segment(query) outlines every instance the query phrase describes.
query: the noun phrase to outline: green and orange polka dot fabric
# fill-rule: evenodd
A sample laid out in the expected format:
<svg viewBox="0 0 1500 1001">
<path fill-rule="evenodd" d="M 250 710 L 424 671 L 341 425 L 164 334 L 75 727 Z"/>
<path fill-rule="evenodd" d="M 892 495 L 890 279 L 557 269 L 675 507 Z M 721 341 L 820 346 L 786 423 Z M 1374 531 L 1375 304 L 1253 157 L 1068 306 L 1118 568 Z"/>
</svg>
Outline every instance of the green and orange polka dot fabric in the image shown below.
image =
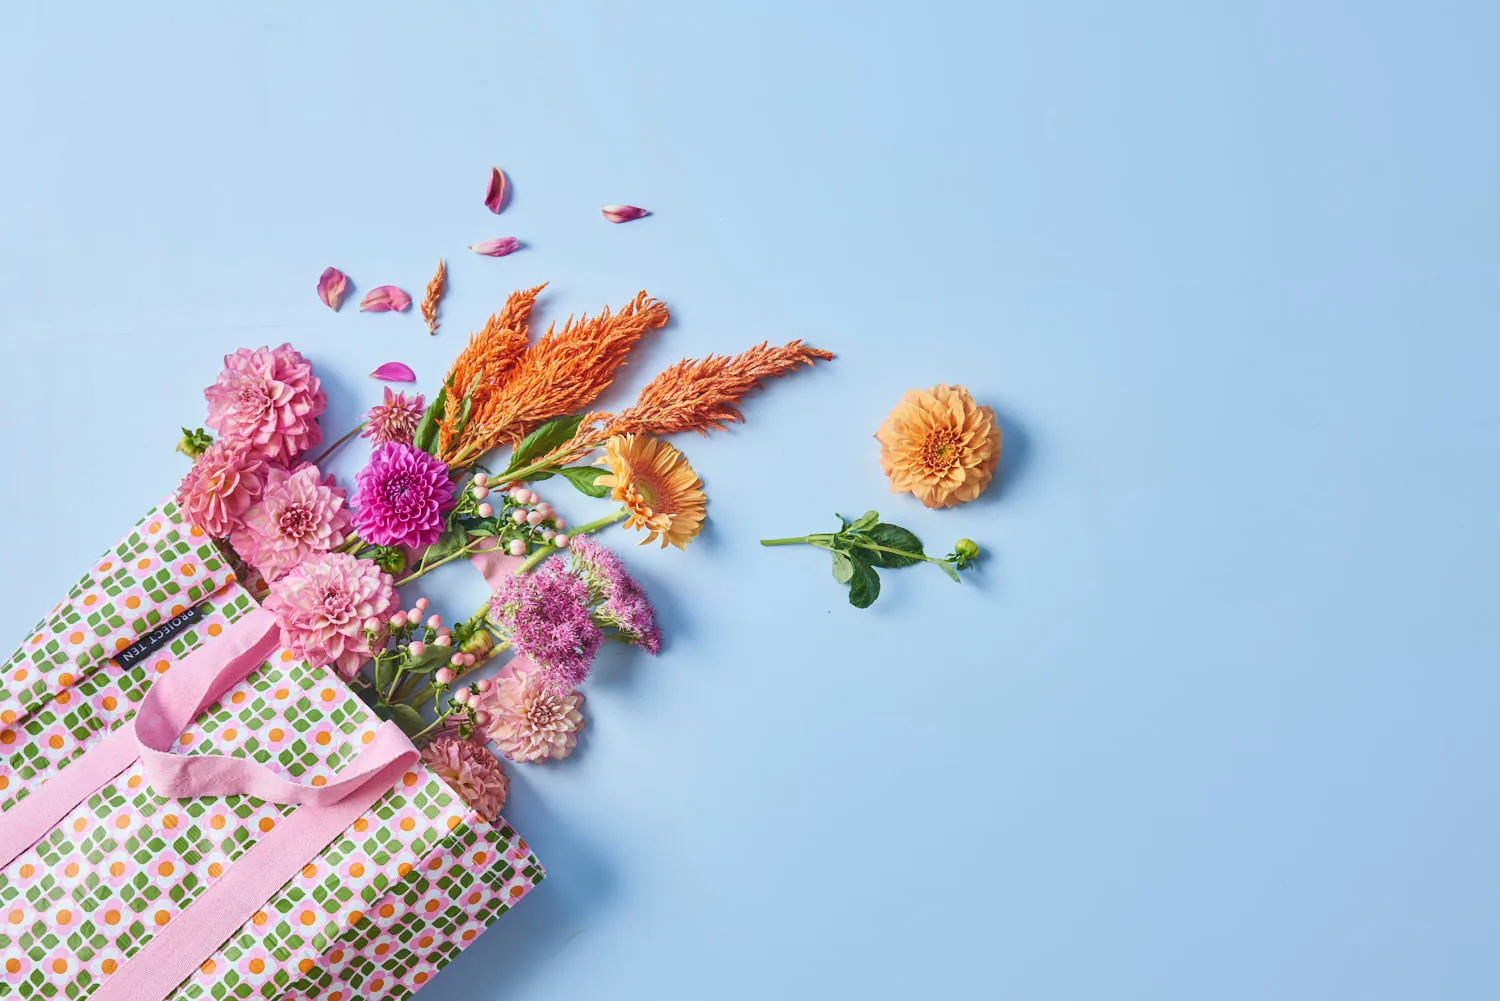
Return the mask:
<svg viewBox="0 0 1500 1001">
<path fill-rule="evenodd" d="M 439 778 L 417 767 L 281 889 L 170 996 L 174 999 L 261 998 L 377 1001 L 407 997 L 538 882 L 544 873 L 519 836 L 503 822 L 492 826 L 470 811 Z M 294 809 L 241 796 L 165 801 L 149 789 L 137 762 L 81 804 L 36 845 L 0 872 L 0 996 L 86 999 L 160 928 L 168 924 Z M 0 681 L 0 812 L 19 800 L 130 717 L 151 681 L 255 607 L 215 544 L 181 525 L 170 502 L 152 512 L 88 573 L 6 663 Z M 300 781 L 321 784 L 334 776 L 374 734 L 377 720 L 339 678 L 281 651 L 222 697 L 181 734 L 179 753 L 229 753 L 253 757 Z M 123 669 L 108 658 L 156 625 L 197 604 L 202 617 L 141 662 Z"/>
</svg>

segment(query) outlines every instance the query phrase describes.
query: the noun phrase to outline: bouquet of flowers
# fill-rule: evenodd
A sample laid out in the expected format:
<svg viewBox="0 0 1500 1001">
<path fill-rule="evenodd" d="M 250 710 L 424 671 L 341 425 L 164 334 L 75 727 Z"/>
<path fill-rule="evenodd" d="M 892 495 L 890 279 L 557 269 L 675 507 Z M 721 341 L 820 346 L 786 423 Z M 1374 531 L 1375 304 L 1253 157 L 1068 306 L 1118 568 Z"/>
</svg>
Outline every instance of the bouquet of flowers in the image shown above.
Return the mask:
<svg viewBox="0 0 1500 1001">
<path fill-rule="evenodd" d="M 682 360 L 654 377 L 627 408 L 613 413 L 592 409 L 638 341 L 668 322 L 668 307 L 642 292 L 621 309 L 566 322 L 533 339 L 529 320 L 544 285 L 514 293 L 467 343 L 431 400 L 387 389 L 362 423 L 317 455 L 327 398 L 308 361 L 289 345 L 238 350 L 207 391 L 207 427 L 186 431 L 178 448 L 194 460 L 176 495 L 189 522 L 219 541 L 263 607 L 277 617 L 282 645 L 313 664 L 333 666 L 382 719 L 394 721 L 420 746 L 423 759 L 484 817 L 495 818 L 509 786 L 497 755 L 516 763 L 567 757 L 583 724 L 581 687 L 600 646 L 610 639 L 657 654 L 663 641 L 650 601 L 618 557 L 592 535 L 619 523 L 653 541 L 683 549 L 700 531 L 707 513 L 703 484 L 669 436 L 691 431 L 705 435 L 743 418 L 736 405 L 763 382 L 833 356 L 796 340 L 778 348 L 764 343 L 735 355 Z M 399 592 L 449 562 L 468 559 L 478 565 L 493 589 L 490 599 L 465 618 L 448 622 L 422 596 L 405 601 Z M 604 516 L 574 527 L 532 488 L 547 480 L 618 505 Z M 373 446 L 349 493 L 318 467 L 335 451 L 361 437 Z M 468 675 L 504 654 L 509 658 L 495 676 L 472 680 Z M 410 368 L 393 362 L 374 374 L 414 382 Z M 433 317 L 442 288 L 440 272 L 422 309 Z"/>
</svg>

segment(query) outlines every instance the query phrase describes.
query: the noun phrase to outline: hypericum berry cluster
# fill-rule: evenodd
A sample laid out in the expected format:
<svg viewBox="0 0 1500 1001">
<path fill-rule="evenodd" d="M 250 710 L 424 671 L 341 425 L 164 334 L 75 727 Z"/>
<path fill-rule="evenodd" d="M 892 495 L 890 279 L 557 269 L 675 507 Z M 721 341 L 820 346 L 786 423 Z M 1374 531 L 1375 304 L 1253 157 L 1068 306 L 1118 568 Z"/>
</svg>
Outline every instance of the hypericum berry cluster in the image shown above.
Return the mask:
<svg viewBox="0 0 1500 1001">
<path fill-rule="evenodd" d="M 565 549 L 569 542 L 566 520 L 555 512 L 551 505 L 525 486 L 518 485 L 505 492 L 491 486 L 488 474 L 479 471 L 472 477 L 472 485 L 466 493 L 465 502 L 475 503 L 474 513 L 481 519 L 496 518 L 502 537 L 508 537 L 505 550 L 512 556 L 525 556 L 533 544 L 548 543 Z M 502 503 L 499 512 L 489 500 L 492 496 Z"/>
</svg>

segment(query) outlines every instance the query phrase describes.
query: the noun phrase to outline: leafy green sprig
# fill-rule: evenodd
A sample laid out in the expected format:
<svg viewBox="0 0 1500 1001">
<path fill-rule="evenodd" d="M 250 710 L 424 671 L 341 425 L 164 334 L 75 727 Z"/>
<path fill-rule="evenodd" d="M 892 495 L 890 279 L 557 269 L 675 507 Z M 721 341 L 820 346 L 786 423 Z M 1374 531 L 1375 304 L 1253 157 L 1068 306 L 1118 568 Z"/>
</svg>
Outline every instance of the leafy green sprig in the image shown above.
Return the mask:
<svg viewBox="0 0 1500 1001">
<path fill-rule="evenodd" d="M 867 608 L 879 597 L 881 585 L 877 569 L 895 569 L 924 562 L 938 566 L 956 582 L 960 580 L 960 572 L 973 565 L 980 552 L 978 545 L 969 539 L 961 539 L 947 556 L 939 558 L 925 554 L 922 543 L 914 533 L 900 526 L 880 521 L 877 511 L 868 511 L 853 522 L 839 514 L 841 527 L 837 532 L 809 534 L 805 536 L 762 540 L 762 546 L 808 545 L 828 551 L 832 556 L 832 573 L 838 583 L 848 585 L 850 603 L 857 608 Z"/>
</svg>

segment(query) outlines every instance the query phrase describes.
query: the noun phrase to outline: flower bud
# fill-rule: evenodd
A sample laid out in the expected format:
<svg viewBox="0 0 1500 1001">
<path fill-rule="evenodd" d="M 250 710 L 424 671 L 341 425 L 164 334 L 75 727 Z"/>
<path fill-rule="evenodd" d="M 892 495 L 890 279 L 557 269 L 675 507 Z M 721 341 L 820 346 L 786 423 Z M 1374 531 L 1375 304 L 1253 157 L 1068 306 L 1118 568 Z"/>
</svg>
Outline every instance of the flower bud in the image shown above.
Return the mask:
<svg viewBox="0 0 1500 1001">
<path fill-rule="evenodd" d="M 490 517 L 495 513 L 492 505 L 488 503 L 482 503 L 478 506 L 477 511 L 478 515 L 482 518 L 486 518 Z"/>
<path fill-rule="evenodd" d="M 409 626 L 417 626 L 421 621 L 421 610 L 414 608 L 406 612 L 406 621 Z"/>
<path fill-rule="evenodd" d="M 176 447 L 176 451 L 188 457 L 195 460 L 205 452 L 213 442 L 213 438 L 202 428 L 191 430 L 183 428 L 183 436 Z"/>
<path fill-rule="evenodd" d="M 489 477 L 485 472 L 481 471 L 474 474 L 472 481 L 476 487 L 486 487 L 489 481 Z"/>
<path fill-rule="evenodd" d="M 489 494 L 489 488 L 481 486 L 476 486 L 470 491 L 475 500 L 480 501 L 485 500 Z"/>
<path fill-rule="evenodd" d="M 481 628 L 461 645 L 461 651 L 475 655 L 477 661 L 487 660 L 494 648 L 495 642 L 493 635 L 487 628 Z"/>
<path fill-rule="evenodd" d="M 487 711 L 480 710 L 475 712 L 474 717 L 474 724 L 479 727 L 487 727 L 492 720 L 491 716 Z"/>
<path fill-rule="evenodd" d="M 967 561 L 975 559 L 980 553 L 980 547 L 973 540 L 966 538 L 962 538 L 955 545 L 954 549 L 955 553 L 959 558 Z"/>
<path fill-rule="evenodd" d="M 427 619 L 426 624 L 431 629 L 436 630 L 441 628 L 443 623 L 442 616 L 438 614 L 434 614 Z"/>
<path fill-rule="evenodd" d="M 437 684 L 446 686 L 452 683 L 455 678 L 454 672 L 447 668 L 439 668 L 434 675 L 434 679 Z"/>
<path fill-rule="evenodd" d="M 463 705 L 470 701 L 471 693 L 468 688 L 462 688 L 453 693 L 452 700 L 455 704 Z"/>
<path fill-rule="evenodd" d="M 413 658 L 420 657 L 426 652 L 426 645 L 421 641 L 415 641 L 409 644 L 409 653 Z"/>
<path fill-rule="evenodd" d="M 383 546 L 377 548 L 372 558 L 376 565 L 385 572 L 394 575 L 399 574 L 406 569 L 407 563 L 406 555 L 400 547 L 392 546 Z"/>
<path fill-rule="evenodd" d="M 436 636 L 433 641 L 435 645 L 443 647 L 451 647 L 452 643 L 452 636 L 445 632 Z"/>
</svg>

